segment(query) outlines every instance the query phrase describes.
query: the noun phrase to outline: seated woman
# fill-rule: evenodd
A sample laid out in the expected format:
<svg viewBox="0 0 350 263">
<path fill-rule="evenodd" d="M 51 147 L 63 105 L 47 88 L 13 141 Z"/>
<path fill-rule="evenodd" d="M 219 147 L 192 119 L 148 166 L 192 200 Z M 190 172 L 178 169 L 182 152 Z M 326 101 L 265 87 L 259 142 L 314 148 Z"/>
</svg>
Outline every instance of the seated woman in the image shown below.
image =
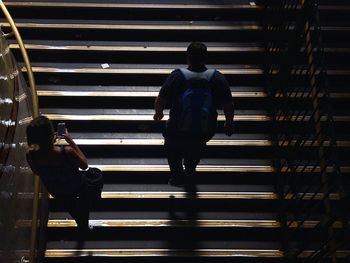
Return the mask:
<svg viewBox="0 0 350 263">
<path fill-rule="evenodd" d="M 63 136 L 69 146 L 60 147 L 53 145 L 57 138 L 50 120 L 44 116 L 40 116 L 31 121 L 26 130 L 29 149 L 27 153 L 27 161 L 33 172 L 39 176 L 50 194 L 64 206 L 75 220 L 80 229 L 88 229 L 89 208 L 86 190 L 79 168 L 84 169 L 88 168 L 86 157 L 73 140 L 66 130 Z"/>
</svg>

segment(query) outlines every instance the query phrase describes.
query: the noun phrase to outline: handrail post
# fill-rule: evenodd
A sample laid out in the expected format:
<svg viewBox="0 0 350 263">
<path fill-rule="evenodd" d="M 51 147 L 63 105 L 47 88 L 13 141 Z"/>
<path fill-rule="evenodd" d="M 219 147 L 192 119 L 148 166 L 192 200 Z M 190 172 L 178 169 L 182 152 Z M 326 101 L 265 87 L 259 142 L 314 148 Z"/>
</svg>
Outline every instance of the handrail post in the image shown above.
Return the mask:
<svg viewBox="0 0 350 263">
<path fill-rule="evenodd" d="M 19 45 L 24 62 L 26 68 L 31 92 L 32 106 L 32 115 L 34 119 L 39 116 L 38 98 L 36 90 L 35 81 L 30 62 L 29 58 L 24 45 L 23 41 L 17 28 L 10 14 L 2 0 L 0 0 L 0 5 L 1 9 L 10 25 L 12 30 Z M 39 209 L 39 202 L 40 180 L 36 174 L 34 177 L 34 186 L 33 209 L 31 231 L 30 254 L 29 261 L 31 263 L 35 263 L 36 259 L 37 241 L 38 240 L 37 235 L 37 225 Z"/>
</svg>

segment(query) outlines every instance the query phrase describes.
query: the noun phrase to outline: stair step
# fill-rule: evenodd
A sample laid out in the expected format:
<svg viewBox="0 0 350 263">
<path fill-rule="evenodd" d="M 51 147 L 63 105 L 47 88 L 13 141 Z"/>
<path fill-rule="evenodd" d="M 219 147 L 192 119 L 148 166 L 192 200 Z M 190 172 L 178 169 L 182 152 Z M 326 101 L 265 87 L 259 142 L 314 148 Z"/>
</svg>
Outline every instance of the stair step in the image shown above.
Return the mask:
<svg viewBox="0 0 350 263">
<path fill-rule="evenodd" d="M 97 85 L 99 86 L 89 85 L 37 85 L 37 89 L 39 93 L 42 93 L 41 96 L 55 96 L 56 92 L 58 97 L 61 94 L 66 95 L 61 93 L 66 92 L 72 96 L 79 96 L 79 92 L 90 92 L 83 95 L 100 96 L 140 96 L 144 96 L 155 97 L 159 93 L 161 86 L 105 86 Z M 232 94 L 239 97 L 242 96 L 267 96 L 266 92 L 264 87 L 256 86 L 234 86 L 230 87 Z"/>
<path fill-rule="evenodd" d="M 186 220 L 164 220 L 154 219 L 142 220 L 109 219 L 101 219 L 93 220 L 89 219 L 89 224 L 94 227 L 103 228 L 148 227 L 162 227 L 160 228 L 167 227 L 184 227 L 207 228 L 254 228 L 280 228 L 281 224 L 274 220 L 190 220 L 192 219 Z M 50 219 L 48 222 L 48 228 L 72 228 L 77 226 L 74 220 L 64 219 Z M 30 220 L 24 221 L 25 220 L 17 222 L 16 226 L 21 227 L 30 227 L 31 224 Z M 304 223 L 303 227 L 308 228 L 312 228 L 316 226 L 318 222 L 316 221 L 308 221 Z M 296 224 L 295 224 L 290 227 L 296 227 Z"/>
<path fill-rule="evenodd" d="M 40 110 L 50 119 L 54 121 L 66 120 L 74 121 L 72 120 L 79 121 L 87 120 L 94 121 L 153 121 L 154 110 L 142 110 L 114 109 L 116 110 L 108 109 L 45 109 Z M 263 111 L 236 111 L 235 118 L 234 116 L 235 121 L 270 121 L 271 117 L 267 116 Z M 224 121 L 225 117 L 223 114 L 219 113 L 218 117 L 218 121 Z M 167 111 L 165 111 L 164 121 L 169 118 Z"/>
<path fill-rule="evenodd" d="M 144 134 L 140 133 L 90 133 L 70 133 L 74 140 L 78 145 L 92 146 L 125 145 L 140 145 L 159 146 L 164 144 L 164 139 L 161 133 L 148 133 Z M 235 134 L 229 137 L 223 134 L 216 134 L 208 143 L 209 146 L 272 146 L 272 142 L 269 140 L 267 135 L 253 134 Z M 67 143 L 62 139 L 57 141 L 57 145 L 66 145 Z"/>
<path fill-rule="evenodd" d="M 62 73 L 98 74 L 146 74 L 167 75 L 177 68 L 186 68 L 188 65 L 182 64 L 173 65 L 159 64 L 155 65 L 147 64 L 108 64 L 108 68 L 102 68 L 101 64 L 73 63 L 56 63 L 52 64 L 42 63 L 32 63 L 32 69 L 34 73 Z M 263 75 L 263 71 L 262 67 L 254 65 L 206 65 L 210 68 L 218 69 L 223 75 Z M 350 75 L 350 70 L 346 69 L 328 69 L 326 74 L 333 76 L 346 75 Z M 26 72 L 26 68 L 24 66 L 21 71 Z"/>
<path fill-rule="evenodd" d="M 25 40 L 25 46 L 27 50 L 56 51 L 85 51 L 90 52 L 94 51 L 107 52 L 155 52 L 153 53 L 162 52 L 177 52 L 184 53 L 189 45 L 189 42 L 140 42 L 136 41 L 132 42 L 100 41 L 62 41 L 56 40 L 52 41 L 40 40 Z M 236 53 L 251 52 L 262 53 L 266 51 L 262 43 L 242 43 L 220 42 L 206 42 L 208 53 Z M 350 53 L 350 48 L 344 47 L 333 47 L 331 46 L 323 48 L 326 53 L 333 53 L 337 54 Z M 12 50 L 18 50 L 19 46 L 16 42 L 10 39 L 9 41 L 10 45 L 9 45 Z"/>
<path fill-rule="evenodd" d="M 175 261 L 170 261 L 171 258 L 183 258 L 188 259 L 194 262 L 209 262 L 207 258 L 213 258 L 210 263 L 216 262 L 219 257 L 221 262 L 251 262 L 253 263 L 260 262 L 263 257 L 265 262 L 283 263 L 286 260 L 280 261 L 267 261 L 268 258 L 273 259 L 284 258 L 284 254 L 282 250 L 278 249 L 213 249 L 169 249 L 165 248 L 159 249 L 88 249 L 78 248 L 76 249 L 46 249 L 46 262 L 57 262 L 55 261 L 51 261 L 57 259 L 61 261 L 63 257 L 66 262 L 76 262 L 77 258 L 81 257 L 83 258 L 96 257 L 105 262 L 109 262 L 107 258 L 129 258 L 134 260 L 129 262 L 140 262 L 142 261 L 136 261 L 137 258 L 143 257 L 142 262 L 154 262 L 154 257 L 157 257 L 157 261 L 162 262 L 177 262 Z M 344 259 L 349 256 L 350 251 L 343 249 L 336 252 L 338 259 Z M 309 249 L 304 251 L 298 256 L 301 260 L 310 257 L 315 251 Z M 17 258 L 24 258 L 29 256 L 29 250 L 17 250 L 15 254 Z M 166 257 L 165 261 L 159 261 L 159 257 Z M 228 258 L 230 261 L 224 261 L 224 258 Z M 146 257 L 151 259 L 151 261 L 147 261 Z M 234 261 L 236 257 L 240 261 Z M 200 261 L 194 260 L 199 257 Z M 79 243 L 75 246 L 79 247 Z M 344 263 L 347 261 L 339 261 Z M 92 262 L 91 260 L 85 262 Z"/>
<path fill-rule="evenodd" d="M 158 94 L 161 86 L 76 86 L 54 85 L 38 85 L 37 90 L 38 96 L 45 97 L 150 97 L 155 98 Z M 230 87 L 233 98 L 269 98 L 263 88 L 255 87 Z M 342 92 L 330 92 L 330 98 L 339 99 L 345 99 L 350 98 L 350 93 Z M 297 99 L 302 97 L 302 92 L 298 93 L 288 93 L 288 95 Z M 319 98 L 323 96 L 323 94 L 319 94 Z"/>
<path fill-rule="evenodd" d="M 187 65 L 183 64 L 179 65 L 173 65 L 159 64 L 155 65 L 149 64 L 108 64 L 108 68 L 102 68 L 101 64 L 63 63 L 48 64 L 46 63 L 32 63 L 32 69 L 34 73 L 72 73 L 99 74 L 97 73 L 106 74 L 156 74 L 167 75 L 171 73 L 175 68 L 187 68 Z M 229 75 L 236 75 L 241 74 L 252 75 L 259 75 L 263 74 L 263 69 L 256 66 L 250 65 L 208 65 L 208 68 L 214 68 L 219 70 L 222 74 Z M 22 68 L 22 71 L 26 72 L 26 68 Z"/>
<path fill-rule="evenodd" d="M 106 30 L 110 31 L 113 30 L 156 30 L 189 31 L 237 31 L 263 31 L 263 26 L 256 22 L 215 21 L 144 21 L 140 22 L 135 20 L 123 20 L 119 21 L 103 20 L 81 20 L 63 19 L 65 20 L 57 19 L 42 19 L 38 20 L 34 19 L 17 19 L 16 26 L 20 29 L 73 29 Z M 348 26 L 326 25 L 328 26 L 322 26 L 322 31 L 335 32 L 348 32 L 350 29 Z M 10 26 L 8 22 L 1 22 L 0 26 L 4 28 L 9 28 Z"/>
<path fill-rule="evenodd" d="M 278 258 L 283 257 L 283 252 L 279 250 L 265 249 L 202 249 L 198 248 L 194 249 L 183 249 L 179 250 L 175 249 L 158 249 L 153 249 L 47 249 L 45 255 L 47 258 L 78 257 L 84 256 L 105 257 L 221 257 L 267 257 Z"/>
<path fill-rule="evenodd" d="M 181 31 L 185 30 L 208 31 L 234 31 L 249 30 L 258 31 L 264 28 L 256 22 L 243 22 L 221 21 L 143 21 L 141 22 L 133 20 L 112 21 L 110 20 L 81 20 L 63 19 L 65 20 L 57 19 L 42 19 L 38 20 L 32 19 L 17 19 L 16 22 L 17 29 L 87 29 L 92 30 L 96 29 L 103 30 L 161 30 L 172 30 Z M 1 21 L 0 26 L 4 28 L 10 27 L 9 23 Z M 347 27 L 333 27 L 337 29 L 347 30 Z M 329 26 L 329 30 L 334 28 Z"/>
<path fill-rule="evenodd" d="M 102 193 L 102 199 L 119 199 L 123 200 L 128 199 L 186 199 L 219 200 L 280 200 L 277 193 L 273 192 L 205 192 L 196 192 L 195 195 L 184 191 L 170 191 L 168 192 L 160 191 L 104 191 Z M 314 197 L 314 193 L 301 193 L 296 196 L 305 200 L 322 200 L 325 196 L 322 194 L 318 194 Z M 20 192 L 18 195 L 18 199 L 33 199 L 33 193 Z M 340 198 L 339 194 L 332 193 L 334 194 L 330 194 L 330 200 L 339 200 Z M 285 197 L 288 200 L 294 200 L 295 198 L 290 194 Z M 54 200 L 51 195 L 50 198 Z"/>
<path fill-rule="evenodd" d="M 231 10 L 238 9 L 263 9 L 263 6 L 250 0 L 234 0 L 228 1 L 224 4 L 210 4 L 206 1 L 191 1 L 194 3 L 190 3 L 187 1 L 138 1 L 134 3 L 131 1 L 118 1 L 118 3 L 107 1 L 77 1 L 79 0 L 71 1 L 45 1 L 41 0 L 29 1 L 14 0 L 10 1 L 3 1 L 9 7 L 45 7 L 56 8 L 60 7 L 75 8 L 89 8 L 96 9 L 100 8 L 117 9 L 158 9 L 210 9 L 208 10 L 217 9 Z M 350 6 L 343 3 L 338 4 L 333 1 L 331 4 L 321 2 L 319 6 L 321 11 L 350 11 Z"/>
<path fill-rule="evenodd" d="M 69 63 L 79 62 L 98 63 L 126 63 L 144 64 L 150 62 L 163 64 L 176 63 L 183 63 L 185 60 L 185 52 L 190 42 L 149 42 L 145 41 L 125 42 L 88 41 L 84 42 L 80 41 L 57 41 L 47 42 L 40 40 L 27 40 L 26 47 L 33 62 L 56 62 L 60 63 L 64 62 Z M 261 63 L 264 59 L 264 49 L 261 44 L 253 43 L 212 42 L 208 42 L 208 64 L 215 63 L 230 64 L 233 60 L 237 63 Z M 10 45 L 18 61 L 22 60 L 19 50 L 18 44 L 14 43 Z"/>
<path fill-rule="evenodd" d="M 148 208 L 141 204 L 138 209 L 134 206 L 126 207 L 122 207 L 116 211 L 106 211 L 102 210 L 90 212 L 90 220 L 97 220 L 101 219 L 106 220 L 113 219 L 131 221 L 146 220 L 167 220 L 171 219 L 171 213 L 178 219 L 191 219 L 191 215 L 196 220 L 200 220 L 214 222 L 222 220 L 230 220 L 234 219 L 238 221 L 246 222 L 253 222 L 261 220 L 264 221 L 278 221 L 278 217 L 277 213 L 263 212 L 234 212 L 226 210 L 224 206 L 220 209 L 217 209 L 213 211 L 209 209 L 206 206 L 198 207 L 198 205 L 194 207 L 182 206 L 180 203 L 180 207 L 174 207 L 164 210 L 162 205 L 159 205 L 157 210 L 151 205 L 152 209 Z M 49 220 L 66 220 L 71 217 L 67 212 L 54 210 L 56 212 L 50 211 L 49 216 Z M 309 219 L 317 221 L 317 216 L 313 219 Z M 193 210 L 195 210 L 196 214 L 193 214 Z"/>
<path fill-rule="evenodd" d="M 224 173 L 222 172 L 230 173 L 234 172 L 239 173 L 270 173 L 275 171 L 273 167 L 269 166 L 262 166 L 254 165 L 256 166 L 248 165 L 197 165 L 197 172 L 215 172 Z M 167 164 L 161 165 L 120 165 L 110 164 L 112 165 L 104 164 L 96 164 L 92 163 L 91 166 L 96 167 L 106 172 L 147 172 L 145 171 L 152 172 L 166 172 L 170 171 Z"/>
<path fill-rule="evenodd" d="M 151 146 L 160 146 L 164 144 L 164 139 L 161 133 L 69 133 L 78 145 L 85 146 L 105 146 L 126 145 L 131 146 L 135 145 L 144 146 L 146 145 Z M 228 137 L 224 134 L 216 134 L 206 145 L 213 146 L 272 146 L 273 144 L 268 135 L 260 134 L 234 134 L 230 137 Z M 337 140 L 337 147 L 350 147 L 350 137 L 345 140 Z M 280 141 L 278 145 L 285 146 L 292 146 L 296 144 L 296 140 L 287 140 L 285 141 Z M 311 145 L 315 147 L 318 145 L 311 140 L 307 140 L 304 145 L 306 147 Z M 55 142 L 59 145 L 67 145 L 64 139 L 60 139 Z M 330 142 L 325 140 L 324 145 L 328 146 Z"/>
<path fill-rule="evenodd" d="M 49 7 L 55 8 L 59 7 L 78 8 L 91 8 L 95 9 L 102 8 L 131 9 L 129 8 L 136 9 L 134 8 L 143 9 L 191 9 L 189 10 L 198 9 L 222 9 L 226 10 L 243 9 L 262 9 L 262 6 L 250 4 L 253 1 L 244 1 L 231 1 L 231 3 L 223 4 L 208 4 L 208 2 L 194 1 L 200 3 L 188 3 L 188 1 L 164 1 L 156 3 L 156 1 L 138 1 L 134 3 L 127 1 L 116 3 L 106 1 L 106 2 L 101 1 L 99 2 L 94 1 L 89 3 L 89 1 L 84 2 L 74 1 L 15 1 L 11 2 L 7 1 L 4 1 L 8 7 Z"/>
<path fill-rule="evenodd" d="M 282 224 L 275 220 L 196 220 L 189 219 L 185 220 L 171 219 L 166 220 L 152 219 L 145 220 L 137 219 L 139 220 L 111 219 L 101 219 L 93 220 L 89 219 L 89 224 L 95 228 L 128 228 L 132 227 L 155 228 L 173 227 L 176 228 L 188 227 L 201 228 L 281 228 Z M 50 228 L 72 228 L 77 227 L 75 220 L 65 219 L 50 219 L 47 226 Z M 320 221 L 304 221 L 300 227 L 297 221 L 293 221 L 289 226 L 291 228 L 314 228 Z M 18 221 L 15 226 L 22 227 L 30 227 L 31 225 L 30 219 L 26 221 Z M 334 228 L 341 228 L 341 222 L 334 223 Z"/>
<path fill-rule="evenodd" d="M 189 42 L 195 39 L 198 41 L 211 41 L 215 35 L 216 42 L 254 42 L 261 40 L 263 36 L 263 26 L 257 22 L 225 21 L 207 20 L 199 21 L 195 19 L 190 19 L 187 21 L 157 21 L 145 20 L 141 21 L 133 20 L 122 20 L 118 21 L 112 20 L 95 20 L 73 19 L 25 19 L 17 18 L 16 24 L 24 39 L 42 39 L 44 34 L 46 39 L 59 40 L 79 40 L 104 41 L 108 40 L 115 41 L 156 41 L 173 42 L 177 41 L 184 42 Z M 0 22 L 0 26 L 7 32 L 11 29 L 7 22 Z M 226 34 L 228 31 L 237 34 Z M 173 34 L 181 32 L 181 35 Z M 92 15 L 87 19 L 91 19 Z"/>
<path fill-rule="evenodd" d="M 99 146 L 107 146 L 124 145 L 133 146 L 131 145 L 140 146 L 145 146 L 143 145 L 152 146 L 160 146 L 164 144 L 164 139 L 124 139 L 75 139 L 75 141 L 78 145 Z M 212 146 L 255 146 L 253 147 L 260 146 L 272 146 L 272 142 L 268 140 L 233 140 L 227 139 L 217 140 L 213 139 L 206 144 Z M 68 145 L 62 139 L 58 141 L 58 145 Z M 338 146 L 350 146 L 350 142 L 344 142 L 345 143 Z"/>
<path fill-rule="evenodd" d="M 142 109 L 135 109 L 131 110 L 127 109 L 56 109 L 42 109 L 43 114 L 53 121 L 82 121 L 86 120 L 95 121 L 153 121 L 154 110 Z M 245 121 L 264 122 L 272 120 L 270 116 L 266 115 L 266 111 L 237 110 L 233 120 L 238 121 Z M 292 121 L 296 120 L 305 122 L 310 120 L 310 116 L 303 117 L 303 115 L 297 116 L 295 115 L 290 118 L 280 117 L 278 121 Z M 339 122 L 350 122 L 350 116 L 344 115 L 334 115 L 334 121 Z M 221 113 L 223 112 L 219 110 L 218 121 L 225 121 L 225 116 Z M 165 111 L 163 121 L 169 120 L 168 111 Z M 322 116 L 321 121 L 326 121 L 326 116 Z"/>
<path fill-rule="evenodd" d="M 57 51 L 101 51 L 108 52 L 106 51 L 117 52 L 178 52 L 185 53 L 190 42 L 136 42 L 138 41 L 130 42 L 122 42 L 110 41 L 106 42 L 98 41 L 56 41 L 34 40 L 28 40 L 25 44 L 27 50 Z M 221 52 L 225 53 L 232 52 L 264 52 L 265 50 L 261 43 L 241 43 L 219 42 L 208 42 L 206 45 L 209 53 L 214 52 Z M 9 45 L 11 49 L 19 49 L 19 45 L 15 42 Z M 341 49 L 340 48 L 330 49 L 334 51 L 349 51 L 350 49 L 346 48 Z"/>
</svg>

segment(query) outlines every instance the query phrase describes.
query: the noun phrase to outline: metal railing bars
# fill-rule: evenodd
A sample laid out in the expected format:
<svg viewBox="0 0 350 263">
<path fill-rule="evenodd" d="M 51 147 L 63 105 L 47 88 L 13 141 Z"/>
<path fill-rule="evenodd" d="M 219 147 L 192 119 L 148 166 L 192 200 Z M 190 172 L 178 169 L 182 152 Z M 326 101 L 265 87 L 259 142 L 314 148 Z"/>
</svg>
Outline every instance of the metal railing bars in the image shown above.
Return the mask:
<svg viewBox="0 0 350 263">
<path fill-rule="evenodd" d="M 319 202 L 318 202 L 313 205 L 309 206 L 306 205 L 303 210 L 305 211 L 309 211 L 305 214 L 305 221 L 311 215 L 313 214 L 311 213 L 323 203 Z M 324 201 L 329 198 L 332 193 L 332 188 L 328 189 L 327 190 L 327 191 L 323 193 L 323 198 L 322 198 L 317 201 Z M 308 201 L 313 201 L 319 194 L 319 192 L 315 191 L 314 194 L 306 199 Z M 305 191 L 298 199 L 298 195 L 296 199 L 291 199 L 297 201 L 304 200 L 304 197 L 309 193 Z M 316 190 L 320 191 L 325 185 L 323 184 Z M 300 210 L 302 210 L 301 208 Z"/>
<path fill-rule="evenodd" d="M 288 139 L 284 139 L 283 141 L 281 140 L 283 139 L 279 138 L 279 142 L 281 142 L 281 146 L 282 145 L 286 147 L 289 147 L 293 145 L 291 144 L 292 142 L 293 137 L 295 137 L 298 135 L 292 135 L 294 134 L 290 135 L 293 136 L 292 139 L 287 138 L 289 139 L 287 140 Z M 298 137 L 297 142 L 301 142 L 301 146 L 303 146 L 303 149 L 305 145 L 312 136 L 312 134 L 308 134 L 306 138 L 301 139 L 301 137 Z M 313 139 L 312 144 L 313 146 L 314 141 L 318 140 L 317 139 Z M 288 140 L 288 144 L 286 145 L 285 146 L 285 142 L 287 142 Z M 292 146 L 298 146 L 296 145 L 298 145 L 297 143 Z M 282 134 L 281 137 L 284 137 Z M 319 135 L 319 134 L 320 133 L 316 134 Z"/>
<path fill-rule="evenodd" d="M 267 52 L 275 60 L 268 62 L 265 70 L 268 81 L 268 93 L 275 107 L 271 117 L 275 122 L 275 133 L 271 136 L 277 140 L 275 144 L 280 150 L 280 156 L 276 157 L 275 163 L 279 171 L 280 178 L 277 187 L 281 200 L 285 200 L 280 216 L 282 225 L 287 229 L 295 225 L 292 231 L 297 231 L 316 211 L 323 218 L 313 229 L 321 232 L 326 237 L 320 245 L 309 257 L 318 261 L 329 260 L 333 263 L 337 261 L 335 245 L 338 241 L 334 233 L 334 222 L 340 217 L 332 214 L 330 196 L 334 194 L 341 195 L 341 179 L 339 165 L 336 158 L 336 137 L 334 131 L 334 121 L 329 92 L 327 88 L 327 76 L 324 49 L 322 45 L 322 32 L 320 27 L 317 0 L 290 0 L 281 2 L 270 0 L 266 0 L 265 6 L 270 16 L 265 28 L 272 37 L 265 45 Z M 284 244 L 286 254 L 292 262 L 297 262 L 297 256 L 308 248 L 306 240 L 312 240 L 312 231 L 303 241 L 293 240 L 293 235 L 289 234 Z"/>
<path fill-rule="evenodd" d="M 32 112 L 33 118 L 40 116 L 39 109 L 38 97 L 37 95 L 35 81 L 29 58 L 24 44 L 20 34 L 10 14 L 2 0 L 0 0 L 0 7 L 6 19 L 9 23 L 13 34 L 18 42 L 23 59 L 27 74 L 30 88 L 31 92 L 32 108 Z M 31 236 L 30 255 L 29 262 L 31 263 L 35 262 L 37 246 L 38 239 L 37 235 L 39 212 L 39 199 L 40 185 L 40 181 L 38 176 L 34 176 L 34 188 L 33 209 L 33 213 L 31 229 Z"/>
<path fill-rule="evenodd" d="M 301 147 L 299 148 L 303 148 L 303 151 L 304 155 L 308 155 L 310 150 L 316 150 L 312 148 L 313 144 L 318 140 L 316 139 L 314 139 L 311 144 L 305 147 Z M 302 158 L 297 165 L 294 166 L 298 167 L 301 166 L 301 165 L 303 161 Z M 306 140 L 303 140 L 302 144 L 303 143 L 305 145 L 310 136 L 306 137 Z M 287 165 L 287 160 L 286 160 L 282 163 L 282 167 L 286 165 Z M 303 165 L 303 166 L 307 166 L 309 165 L 311 160 L 310 159 L 308 163 Z M 323 142 L 327 139 L 325 138 L 320 142 Z M 298 147 L 294 145 L 292 145 L 295 147 Z M 321 144 L 319 141 L 318 144 Z M 307 150 L 305 150 L 306 147 Z"/>
<path fill-rule="evenodd" d="M 300 198 L 299 199 L 299 200 L 303 200 L 303 198 L 309 191 L 310 189 L 311 191 L 311 187 L 307 187 L 304 191 L 304 192 Z M 294 192 L 291 198 L 292 199 L 294 199 L 294 197 L 297 197 L 299 196 L 299 192 Z M 312 185 L 310 184 L 312 183 L 316 183 L 316 181 L 318 178 L 315 176 L 314 175 L 312 179 L 316 180 L 314 181 L 311 181 L 311 183 L 309 181 L 309 185 Z M 313 166 L 312 170 L 310 171 L 311 173 L 316 172 L 314 171 L 318 168 L 317 166 Z M 288 189 L 286 189 L 286 190 L 285 198 L 289 193 L 287 191 Z M 305 165 L 303 169 L 305 169 L 308 167 L 306 166 Z M 324 168 L 319 172 L 325 172 L 322 170 L 326 168 Z M 291 188 L 292 188 L 292 186 L 287 186 Z M 314 193 L 317 195 L 317 192 Z M 312 199 L 313 198 L 309 199 L 312 200 Z M 291 190 L 293 189 L 290 189 L 290 191 Z M 298 185 L 297 183 L 296 185 Z M 297 199 L 299 198 L 295 198 Z"/>
</svg>

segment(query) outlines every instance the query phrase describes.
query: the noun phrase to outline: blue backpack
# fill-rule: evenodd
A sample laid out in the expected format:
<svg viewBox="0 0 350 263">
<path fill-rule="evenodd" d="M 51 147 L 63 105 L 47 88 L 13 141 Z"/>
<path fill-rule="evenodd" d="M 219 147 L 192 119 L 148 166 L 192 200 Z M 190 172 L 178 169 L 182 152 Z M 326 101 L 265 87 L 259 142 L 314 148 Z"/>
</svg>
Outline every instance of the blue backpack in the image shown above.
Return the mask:
<svg viewBox="0 0 350 263">
<path fill-rule="evenodd" d="M 187 69 L 180 69 L 186 80 L 186 86 L 180 96 L 178 107 L 177 123 L 177 127 L 180 132 L 201 136 L 209 136 L 215 133 L 217 122 L 217 114 L 213 99 L 212 88 L 210 82 L 215 72 L 214 68 L 199 73 L 191 71 Z"/>
</svg>

